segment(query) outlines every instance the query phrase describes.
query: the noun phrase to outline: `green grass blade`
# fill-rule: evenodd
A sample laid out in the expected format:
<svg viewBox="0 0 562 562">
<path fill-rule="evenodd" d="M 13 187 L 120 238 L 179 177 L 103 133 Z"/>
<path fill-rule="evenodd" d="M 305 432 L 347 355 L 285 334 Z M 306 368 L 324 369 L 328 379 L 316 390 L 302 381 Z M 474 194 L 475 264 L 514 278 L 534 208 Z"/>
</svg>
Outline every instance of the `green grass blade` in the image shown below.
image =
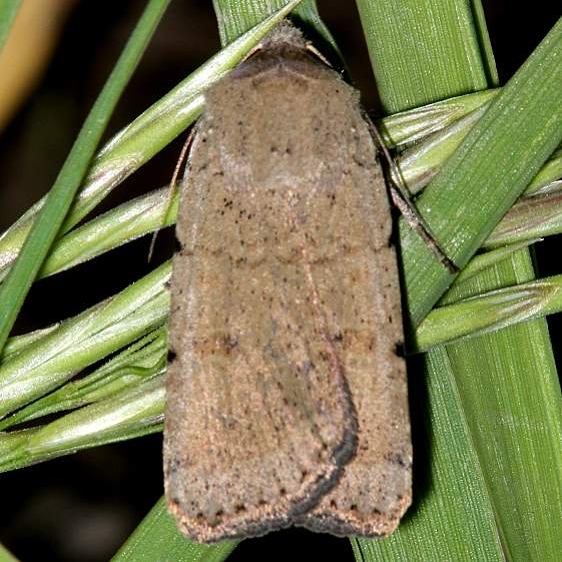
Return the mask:
<svg viewBox="0 0 562 562">
<path fill-rule="evenodd" d="M 551 184 L 556 183 L 559 189 L 561 186 L 562 170 L 562 147 L 559 147 L 550 157 L 549 159 L 533 179 L 526 190 L 527 196 L 538 192 L 543 193 L 547 191 L 552 190 Z M 549 186 L 548 190 L 544 188 Z"/>
<path fill-rule="evenodd" d="M 484 71 L 483 74 L 485 76 L 488 86 L 496 86 L 500 83 L 492 47 L 487 28 L 483 6 L 481 0 L 474 0 L 470 2 L 470 8 L 472 12 L 473 23 L 473 27 L 480 49 L 480 62 L 483 66 Z"/>
<path fill-rule="evenodd" d="M 422 141 L 402 151 L 396 160 L 402 176 L 412 194 L 418 193 L 429 183 L 483 115 L 491 100 L 500 92 L 498 88 L 445 100 L 393 115 L 381 120 L 379 124 L 390 146 L 397 146 L 421 140 Z M 558 148 L 550 157 L 524 191 L 528 195 L 538 192 L 542 193 L 556 188 L 550 185 L 562 176 L 562 148 Z"/>
<path fill-rule="evenodd" d="M 299 0 L 292 0 L 280 11 L 267 18 L 209 60 L 109 141 L 96 156 L 71 210 L 62 227 L 61 232 L 66 232 L 83 218 L 118 185 L 194 122 L 203 108 L 203 92 L 239 62 L 248 52 Z M 43 199 L 30 208 L 0 239 L 0 269 L 7 269 L 17 256 L 30 228 L 45 203 Z"/>
<path fill-rule="evenodd" d="M 7 550 L 1 545 L 0 546 L 0 562 L 18 562 L 18 559 L 14 556 Z"/>
<path fill-rule="evenodd" d="M 462 338 L 499 330 L 508 326 L 562 311 L 562 276 L 558 275 L 536 281 L 531 281 L 510 287 L 502 288 L 464 299 L 455 303 L 433 309 L 416 330 L 414 341 L 416 351 L 425 351 L 432 347 Z M 511 254 L 510 260 L 517 260 L 517 254 Z M 485 269 L 480 273 L 490 274 Z"/>
<path fill-rule="evenodd" d="M 484 107 L 499 93 L 499 89 L 496 88 L 450 98 L 393 114 L 381 119 L 377 125 L 383 136 L 385 143 L 389 148 L 393 148 L 411 144 L 419 141 L 432 134 L 442 130 L 475 111 Z"/>
<path fill-rule="evenodd" d="M 220 562 L 226 558 L 237 545 L 238 541 L 225 541 L 211 545 L 203 545 L 194 543 L 188 540 L 180 534 L 171 515 L 167 512 L 165 500 L 161 498 L 146 517 L 112 559 L 112 562 L 169 562 Z"/>
<path fill-rule="evenodd" d="M 155 231 L 175 223 L 178 208 L 179 194 L 176 190 L 170 199 L 170 187 L 166 186 L 149 194 L 133 199 L 95 218 L 65 235 L 56 244 L 38 274 L 39 278 L 68 269 L 151 232 Z"/>
<path fill-rule="evenodd" d="M 517 242 L 562 233 L 562 191 L 550 194 L 522 199 L 514 205 L 493 230 L 483 245 L 484 248 L 494 248 Z"/>
<path fill-rule="evenodd" d="M 531 245 L 541 240 L 539 239 L 529 238 L 519 242 L 507 246 L 503 246 L 474 256 L 467 266 L 462 270 L 456 278 L 450 290 L 440 299 L 439 304 L 443 304 L 449 302 L 454 302 L 449 297 L 453 290 L 463 283 L 484 270 L 495 265 L 499 264 L 509 257 L 515 252 L 520 249 L 527 248 Z"/>
<path fill-rule="evenodd" d="M 22 0 L 0 0 L 0 51 L 1 51 L 9 33 L 12 24 L 18 12 Z"/>
<path fill-rule="evenodd" d="M 562 140 L 562 18 L 526 62 L 492 102 L 485 114 L 467 136 L 461 146 L 416 202 L 422 216 L 427 217 L 432 230 L 456 265 L 464 266 L 515 200 L 522 192 Z M 401 236 L 408 307 L 413 326 L 418 324 L 451 282 L 452 278 L 415 233 L 402 224 Z"/>
<path fill-rule="evenodd" d="M 136 341 L 106 363 L 89 374 L 76 380 L 72 380 L 56 390 L 24 407 L 5 419 L 0 421 L 0 430 L 42 417 L 64 411 L 71 410 L 112 397 L 116 397 L 130 388 L 142 383 L 150 378 L 164 374 L 167 361 L 167 331 L 162 327 L 157 329 Z"/>
<path fill-rule="evenodd" d="M 260 21 L 286 5 L 286 0 L 278 0 L 243 2 L 236 0 L 212 0 L 219 28 L 219 32 L 222 46 L 227 45 Z M 314 0 L 303 0 L 291 13 L 291 17 L 295 18 L 314 32 L 335 48 L 333 40 L 330 33 L 320 18 Z"/>
<path fill-rule="evenodd" d="M 472 437 L 483 467 L 487 486 L 493 499 L 497 522 L 507 560 L 556 560 L 562 548 L 561 522 L 562 486 L 562 408 L 560 388 L 545 322 L 535 320 L 519 324 L 484 337 L 473 338 L 467 342 L 447 346 L 446 351 L 455 371 L 464 375 L 456 378 Z M 501 284 L 533 283 L 534 271 L 527 252 L 517 252 L 511 259 L 511 275 L 507 275 L 508 268 L 501 267 Z M 498 268 L 492 268 L 463 285 L 464 295 L 480 293 L 498 288 Z M 556 289 L 550 295 L 556 296 Z"/>
<path fill-rule="evenodd" d="M 443 165 L 460 145 L 473 127 L 482 117 L 486 111 L 487 105 L 475 110 L 443 130 L 436 133 L 422 142 L 402 152 L 396 160 L 399 168 L 411 194 L 418 194 L 438 173 L 442 169 Z"/>
<path fill-rule="evenodd" d="M 0 472 L 21 468 L 84 449 L 133 438 L 162 430 L 165 395 L 163 376 L 147 380 L 112 397 L 86 406 L 63 416 L 45 425 L 7 433 L 0 433 Z"/>
<path fill-rule="evenodd" d="M 170 0 L 151 0 L 148 5 L 84 124 L 65 163 L 48 195 L 44 208 L 35 221 L 17 260 L 0 289 L 0 351 L 3 347 L 27 293 L 37 274 L 61 226 L 90 163 L 92 157 L 111 114 L 120 97 L 169 1 Z"/>
<path fill-rule="evenodd" d="M 171 264 L 167 262 L 117 295 L 60 324 L 44 337 L 3 358 L 0 368 L 0 418 L 39 398 L 68 380 L 78 371 L 119 349 L 163 324 L 169 311 L 169 295 L 165 285 L 169 279 Z"/>
<path fill-rule="evenodd" d="M 413 408 L 413 428 L 426 427 L 417 441 L 414 434 L 414 505 L 396 533 L 386 541 L 356 541 L 356 558 L 370 560 L 554 560 L 561 549 L 558 520 L 547 520 L 543 514 L 559 513 L 559 494 L 547 497 L 548 489 L 560 489 L 560 468 L 553 458 L 560 459 L 560 394 L 544 322 L 532 321 L 491 336 L 473 338 L 470 342 L 438 348 L 426 355 L 427 387 L 420 390 L 417 376 L 414 381 L 412 404 L 427 403 L 438 412 L 432 419 Z M 383 102 L 394 111 L 425 103 L 439 73 L 444 81 L 435 98 L 450 95 L 451 90 L 471 79 L 478 67 L 482 71 L 468 90 L 477 89 L 479 80 L 493 80 L 493 64 L 486 60 L 474 61 L 475 49 L 466 49 L 465 74 L 458 83 L 456 71 L 440 72 L 439 65 L 463 63 L 454 55 L 418 67 L 410 52 L 438 53 L 451 28 L 469 38 L 485 33 L 479 2 L 473 2 L 475 26 L 465 17 L 456 17 L 455 11 L 468 9 L 464 3 L 436 2 L 381 2 L 359 2 L 363 20 L 371 23 L 377 42 L 387 44 L 386 56 L 376 62 L 386 66 L 384 78 L 399 76 L 383 85 Z M 529 110 L 536 117 L 559 119 L 560 97 L 554 81 L 546 90 L 547 107 L 543 107 L 541 65 L 550 56 L 539 49 L 516 78 L 524 83 L 525 72 L 535 66 L 527 78 L 536 80 L 525 93 L 524 84 L 511 82 L 512 92 L 494 110 L 505 109 L 505 121 L 518 122 L 520 115 Z M 519 251 L 511 260 L 514 267 L 490 268 L 462 283 L 463 295 L 474 294 L 500 286 L 530 280 L 528 254 Z M 406 274 L 406 285 L 411 297 L 408 302 L 415 323 L 420 320 L 443 289 L 439 287 L 425 305 L 423 293 L 412 287 L 412 275 Z M 393 50 L 401 51 L 403 36 L 396 32 L 398 25 L 403 29 L 422 28 L 418 43 L 398 54 L 396 73 L 392 66 Z M 426 262 L 416 250 L 410 252 L 403 237 L 404 267 L 410 273 L 415 267 L 424 277 Z M 506 179 L 520 189 L 532 178 L 519 176 L 493 156 Z M 461 205 L 442 206 L 444 223 L 458 221 L 466 212 Z M 558 46 L 553 48 L 547 73 L 560 71 Z M 523 389 L 534 372 L 537 386 L 529 403 Z M 463 192 L 452 174 L 447 180 L 462 198 L 476 197 L 469 189 Z M 471 43 L 481 45 L 481 59 L 491 56 L 487 37 Z M 538 128 L 531 139 L 517 138 L 529 151 L 541 133 Z M 560 35 L 556 26 L 545 43 L 557 42 Z M 559 142 L 553 128 L 549 133 L 552 150 Z M 467 240 L 478 234 L 477 229 L 463 230 Z M 490 132 L 488 149 L 492 158 L 494 132 Z M 489 193 L 482 193 L 479 203 L 488 204 Z M 539 96 L 532 101 L 527 97 L 535 87 Z M 510 144 L 512 139 L 500 135 L 497 142 Z M 471 146 L 486 146 L 484 135 Z M 452 13 L 448 23 L 442 15 L 448 7 Z M 453 158 L 463 159 L 468 155 L 458 150 Z M 478 220 L 489 221 L 477 208 Z M 436 478 L 442 471 L 449 475 L 445 480 Z M 456 528 L 465 529 L 461 537 L 455 533 Z M 471 164 L 478 167 L 481 161 L 476 157 Z M 384 17 L 394 17 L 393 27 Z M 377 48 L 371 47 L 372 57 L 377 56 Z M 421 283 L 433 283 L 436 279 L 424 279 Z M 432 206 L 432 213 L 441 211 L 438 206 Z M 387 27 L 395 32 L 386 37 Z M 532 475 L 524 470 L 534 467 Z M 456 518 L 460 509 L 465 515 Z M 450 426 L 457 428 L 452 436 Z"/>
<path fill-rule="evenodd" d="M 489 71 L 493 64 L 481 58 L 482 42 L 475 28 L 472 2 L 407 2 L 387 0 L 371 1 L 363 0 L 357 2 L 373 68 L 381 101 L 385 114 L 393 113 L 443 99 L 479 90 L 484 90 L 496 84 L 489 80 L 490 74 L 495 75 L 495 70 Z M 409 87 L 401 88 L 396 85 L 404 85 Z"/>
</svg>

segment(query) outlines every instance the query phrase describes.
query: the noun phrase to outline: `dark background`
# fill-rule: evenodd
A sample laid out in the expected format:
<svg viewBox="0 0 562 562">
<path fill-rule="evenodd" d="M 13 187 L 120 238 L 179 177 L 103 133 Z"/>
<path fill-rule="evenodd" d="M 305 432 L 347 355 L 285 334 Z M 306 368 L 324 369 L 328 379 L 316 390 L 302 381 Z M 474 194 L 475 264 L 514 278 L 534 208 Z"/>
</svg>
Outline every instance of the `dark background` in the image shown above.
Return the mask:
<svg viewBox="0 0 562 562">
<path fill-rule="evenodd" d="M 0 541 L 24 562 L 33 560 L 94 562 L 108 560 L 162 494 L 161 434 L 98 448 L 0 476 Z M 82 0 L 70 14 L 51 62 L 34 93 L 0 137 L 0 233 L 49 189 L 80 127 L 142 9 L 143 1 Z M 119 130 L 219 49 L 218 33 L 210 1 L 193 1 L 173 2 L 115 113 L 106 138 Z M 42 281 L 35 285 L 15 330 L 23 333 L 73 315 L 117 291 L 155 267 L 146 263 L 149 240 L 143 239 L 68 272 Z M 484 0 L 488 25 L 502 85 L 516 71 L 556 21 L 561 13 L 549 2 L 538 0 L 532 3 Z M 363 93 L 364 105 L 376 113 L 375 89 L 356 13 L 349 7 L 352 3 L 326 0 L 318 2 L 323 18 L 332 32 L 350 68 L 355 84 Z M 289 530 L 242 543 L 231 556 L 232 561 L 256 559 L 272 555 L 299 560 L 304 557 L 298 543 L 304 539 L 319 557 L 326 555 L 342 560 L 352 560 L 349 541 L 298 530 Z M 137 173 L 103 203 L 102 210 L 169 181 L 182 141 L 176 141 Z M 559 273 L 549 256 L 554 255 L 558 237 L 552 237 L 537 247 L 537 259 L 540 275 Z M 170 256 L 169 236 L 159 238 L 156 263 Z M 555 342 L 559 319 L 549 319 Z"/>
</svg>

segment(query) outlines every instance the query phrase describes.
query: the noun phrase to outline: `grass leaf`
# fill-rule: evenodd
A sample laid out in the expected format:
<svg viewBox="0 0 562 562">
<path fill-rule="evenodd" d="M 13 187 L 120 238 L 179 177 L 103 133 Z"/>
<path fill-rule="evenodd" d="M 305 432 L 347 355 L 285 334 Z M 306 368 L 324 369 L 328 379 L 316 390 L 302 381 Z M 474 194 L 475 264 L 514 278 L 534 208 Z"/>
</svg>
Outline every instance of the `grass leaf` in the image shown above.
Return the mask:
<svg viewBox="0 0 562 562">
<path fill-rule="evenodd" d="M 83 179 L 107 123 L 155 28 L 170 0 L 150 0 L 137 26 L 85 122 L 74 144 L 68 157 L 47 197 L 44 207 L 36 219 L 16 261 L 9 274 L 0 288 L 0 351 L 3 347 L 27 293 L 37 274 L 62 224 Z"/>
<path fill-rule="evenodd" d="M 411 400 L 414 435 L 414 504 L 394 535 L 382 541 L 354 540 L 356 558 L 363 560 L 555 560 L 560 549 L 559 516 L 549 520 L 549 514 L 559 513 L 562 472 L 560 468 L 561 450 L 560 393 L 545 323 L 534 321 L 444 347 L 434 348 L 425 355 L 425 376 L 415 370 L 416 362 L 410 361 Z M 422 213 L 431 210 L 430 225 L 459 265 L 463 265 L 560 141 L 560 27 L 559 23 L 497 97 L 418 201 Z M 479 2 L 397 2 L 358 2 L 372 42 L 371 53 L 385 107 L 396 112 L 432 100 L 495 85 L 493 63 Z M 404 226 L 401 239 L 409 313 L 414 325 L 422 319 L 452 279 Z M 533 274 L 527 250 L 518 250 L 498 266 L 481 268 L 449 291 L 446 298 L 449 302 L 507 285 L 531 281 Z"/>
</svg>

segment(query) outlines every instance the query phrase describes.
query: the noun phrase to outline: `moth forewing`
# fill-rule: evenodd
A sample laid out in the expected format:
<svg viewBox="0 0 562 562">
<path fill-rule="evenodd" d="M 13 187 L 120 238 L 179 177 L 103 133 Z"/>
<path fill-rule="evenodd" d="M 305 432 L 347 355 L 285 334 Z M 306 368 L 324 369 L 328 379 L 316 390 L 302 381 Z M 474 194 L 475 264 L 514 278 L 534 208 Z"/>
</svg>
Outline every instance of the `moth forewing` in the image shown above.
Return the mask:
<svg viewBox="0 0 562 562">
<path fill-rule="evenodd" d="M 395 354 L 402 337 L 399 286 L 395 250 L 390 244 L 391 225 L 389 207 L 374 145 L 360 110 L 357 93 L 332 70 L 310 56 L 300 31 L 283 24 L 271 34 L 258 51 L 206 94 L 206 111 L 197 126 L 181 198 L 177 235 L 181 248 L 174 258 L 170 328 L 171 361 L 168 368 L 164 461 L 167 499 L 182 531 L 199 542 L 253 536 L 293 524 L 338 534 L 380 535 L 390 532 L 409 503 L 411 454 L 404 361 Z"/>
</svg>

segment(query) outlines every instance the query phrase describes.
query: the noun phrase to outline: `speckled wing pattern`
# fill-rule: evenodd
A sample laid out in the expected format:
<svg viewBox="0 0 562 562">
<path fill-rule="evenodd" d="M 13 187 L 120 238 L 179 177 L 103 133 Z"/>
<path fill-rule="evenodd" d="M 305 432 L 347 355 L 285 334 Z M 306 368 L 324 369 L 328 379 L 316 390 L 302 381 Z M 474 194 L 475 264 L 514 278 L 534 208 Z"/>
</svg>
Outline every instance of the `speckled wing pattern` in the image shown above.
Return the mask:
<svg viewBox="0 0 562 562">
<path fill-rule="evenodd" d="M 262 49 L 207 93 L 205 114 L 199 121 L 190 154 L 177 228 L 180 249 L 174 258 L 164 454 L 165 483 L 169 505 L 185 535 L 204 542 L 256 535 L 294 524 L 335 534 L 385 535 L 393 529 L 410 502 L 411 454 L 404 361 L 394 353 L 402 338 L 399 289 L 395 251 L 389 243 L 391 224 L 387 198 L 372 139 L 360 112 L 357 95 L 335 72 L 309 57 L 300 33 L 287 27 L 274 33 Z"/>
</svg>

